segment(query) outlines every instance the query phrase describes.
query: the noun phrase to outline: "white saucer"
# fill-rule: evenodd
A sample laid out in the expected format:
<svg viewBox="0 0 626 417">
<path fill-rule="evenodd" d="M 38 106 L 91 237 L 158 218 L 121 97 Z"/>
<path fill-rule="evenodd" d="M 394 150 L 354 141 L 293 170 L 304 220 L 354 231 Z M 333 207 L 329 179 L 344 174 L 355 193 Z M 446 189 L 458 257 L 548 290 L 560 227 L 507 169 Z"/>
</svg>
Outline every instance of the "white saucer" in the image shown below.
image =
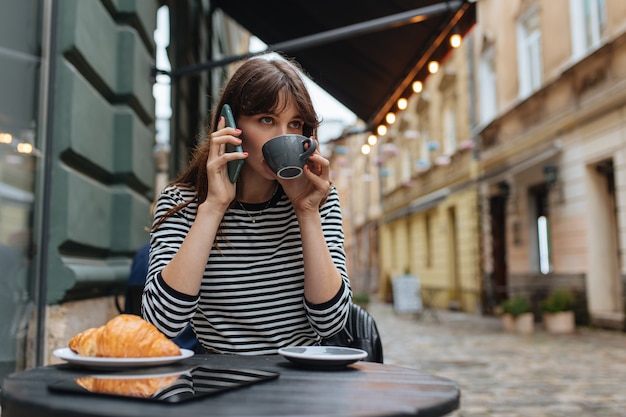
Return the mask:
<svg viewBox="0 0 626 417">
<path fill-rule="evenodd" d="M 164 365 L 174 363 L 190 357 L 194 355 L 193 350 L 181 349 L 181 355 L 175 356 L 140 358 L 127 358 L 93 357 L 80 356 L 69 348 L 60 348 L 53 351 L 55 356 L 68 362 L 79 365 L 101 368 L 115 368 L 142 367 Z"/>
<path fill-rule="evenodd" d="M 360 349 L 332 346 L 296 346 L 292 347 L 279 348 L 278 353 L 290 361 L 297 364 L 316 367 L 336 367 L 345 366 L 367 357 L 368 353 Z"/>
</svg>

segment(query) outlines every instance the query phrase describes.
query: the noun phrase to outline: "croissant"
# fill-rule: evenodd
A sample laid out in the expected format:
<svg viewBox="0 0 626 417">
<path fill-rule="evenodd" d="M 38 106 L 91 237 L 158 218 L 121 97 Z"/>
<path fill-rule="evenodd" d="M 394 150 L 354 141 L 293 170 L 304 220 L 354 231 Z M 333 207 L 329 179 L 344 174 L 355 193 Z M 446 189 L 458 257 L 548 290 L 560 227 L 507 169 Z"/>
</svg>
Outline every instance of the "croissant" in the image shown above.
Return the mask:
<svg viewBox="0 0 626 417">
<path fill-rule="evenodd" d="M 180 348 L 163 334 L 155 326 L 138 316 L 130 314 L 122 314 L 110 320 L 103 326 L 88 329 L 71 338 L 68 345 L 71 350 L 83 356 L 126 358 L 177 356 L 181 354 Z"/>
<path fill-rule="evenodd" d="M 69 343 L 69 347 L 75 352 L 80 354 L 83 356 L 90 356 L 88 357 L 98 356 L 97 341 L 98 337 L 97 335 L 102 328 L 90 328 L 78 334 L 71 339 Z"/>
<path fill-rule="evenodd" d="M 91 392 L 97 393 L 118 394 L 130 395 L 134 397 L 147 398 L 152 396 L 162 389 L 170 385 L 178 379 L 178 375 L 170 375 L 170 376 L 135 378 L 129 379 L 99 378 L 90 376 L 88 377 L 80 377 L 75 380 L 77 384 Z"/>
</svg>

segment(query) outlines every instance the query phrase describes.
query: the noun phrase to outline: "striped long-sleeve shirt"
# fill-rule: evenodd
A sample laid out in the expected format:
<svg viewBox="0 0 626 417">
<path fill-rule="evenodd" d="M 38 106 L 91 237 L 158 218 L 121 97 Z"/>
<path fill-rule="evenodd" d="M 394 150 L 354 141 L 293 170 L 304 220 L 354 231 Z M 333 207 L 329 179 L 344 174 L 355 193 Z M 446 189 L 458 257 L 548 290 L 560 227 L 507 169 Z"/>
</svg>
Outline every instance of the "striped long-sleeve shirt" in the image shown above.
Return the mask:
<svg viewBox="0 0 626 417">
<path fill-rule="evenodd" d="M 190 320 L 200 343 L 206 348 L 222 353 L 262 355 L 276 353 L 278 348 L 291 345 L 312 345 L 342 329 L 346 320 L 351 294 L 345 259 L 341 211 L 337 192 L 333 187 L 327 200 L 320 209 L 323 232 L 334 263 L 343 278 L 342 286 L 334 298 L 323 304 L 312 304 L 304 299 L 304 271 L 301 234 L 296 216 L 290 201 L 280 188 L 269 203 L 234 205 L 226 212 L 205 269 L 199 294 L 192 296 L 178 292 L 167 285 L 161 276 L 161 272 L 177 252 L 195 219 L 197 208 L 194 190 L 179 186 L 170 186 L 164 190 L 158 199 L 155 216 L 155 222 L 172 207 L 186 201 L 193 202 L 166 220 L 151 234 L 150 264 L 142 302 L 143 316 L 169 337 L 175 337 Z"/>
</svg>

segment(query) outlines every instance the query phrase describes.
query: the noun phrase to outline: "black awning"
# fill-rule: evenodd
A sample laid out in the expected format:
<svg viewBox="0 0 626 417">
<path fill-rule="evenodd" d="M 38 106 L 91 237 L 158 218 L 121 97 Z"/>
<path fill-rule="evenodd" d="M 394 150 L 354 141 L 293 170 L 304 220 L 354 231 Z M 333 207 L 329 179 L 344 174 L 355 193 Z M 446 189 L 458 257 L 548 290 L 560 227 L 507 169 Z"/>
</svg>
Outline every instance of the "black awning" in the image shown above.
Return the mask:
<svg viewBox="0 0 626 417">
<path fill-rule="evenodd" d="M 475 1 L 407 0 L 278 0 L 269 2 L 244 0 L 214 0 L 213 5 L 220 8 L 241 25 L 268 45 L 270 49 L 281 51 L 297 60 L 314 81 L 373 128 L 382 122 L 386 113 L 394 109 L 398 98 L 409 97 L 412 81 L 426 79 L 428 62 L 432 60 L 442 61 L 450 50 L 448 37 L 454 30 L 464 34 L 475 24 Z"/>
</svg>

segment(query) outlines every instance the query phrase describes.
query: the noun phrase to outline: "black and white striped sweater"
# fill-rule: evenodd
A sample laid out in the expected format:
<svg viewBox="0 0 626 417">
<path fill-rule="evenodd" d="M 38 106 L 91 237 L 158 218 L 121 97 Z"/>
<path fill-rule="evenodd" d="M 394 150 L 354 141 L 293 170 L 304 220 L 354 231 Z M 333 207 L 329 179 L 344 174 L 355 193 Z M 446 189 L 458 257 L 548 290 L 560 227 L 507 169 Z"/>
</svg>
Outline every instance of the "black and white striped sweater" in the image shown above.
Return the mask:
<svg viewBox="0 0 626 417">
<path fill-rule="evenodd" d="M 204 347 L 222 353 L 255 355 L 274 354 L 280 347 L 292 345 L 314 345 L 323 337 L 333 335 L 342 328 L 346 320 L 351 294 L 343 245 L 344 240 L 341 211 L 338 195 L 333 186 L 330 196 L 320 210 L 324 235 L 333 260 L 343 279 L 343 286 L 333 299 L 323 304 L 314 305 L 304 300 L 304 271 L 301 238 L 297 219 L 290 201 L 280 189 L 269 203 L 240 206 L 236 204 L 225 213 L 217 239 L 217 247 L 213 248 L 205 269 L 199 295 L 195 297 L 177 292 L 165 283 L 160 273 L 179 249 L 195 218 L 197 206 L 195 201 L 165 221 L 151 234 L 150 264 L 143 297 L 143 316 L 169 337 L 174 338 L 190 320 L 198 338 Z M 161 192 L 156 208 L 155 219 L 159 219 L 169 208 L 196 198 L 193 189 L 171 186 Z"/>
</svg>

